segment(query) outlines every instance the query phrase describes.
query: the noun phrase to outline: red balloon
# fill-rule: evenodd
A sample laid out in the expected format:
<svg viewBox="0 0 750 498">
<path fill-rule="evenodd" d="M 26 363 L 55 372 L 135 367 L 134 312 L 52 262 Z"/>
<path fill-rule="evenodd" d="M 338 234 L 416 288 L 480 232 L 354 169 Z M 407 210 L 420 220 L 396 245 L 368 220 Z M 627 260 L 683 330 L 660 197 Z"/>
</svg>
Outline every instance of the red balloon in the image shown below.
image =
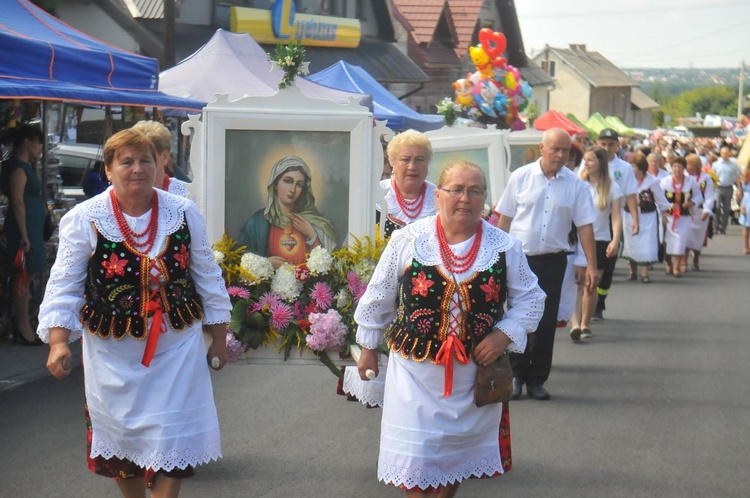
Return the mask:
<svg viewBox="0 0 750 498">
<path fill-rule="evenodd" d="M 491 64 L 493 68 L 505 68 L 507 64 L 507 60 L 503 57 L 497 57 L 492 60 Z"/>
<path fill-rule="evenodd" d="M 499 32 L 494 32 L 489 28 L 483 28 L 479 33 L 478 38 L 481 45 L 485 52 L 489 57 L 492 60 L 501 55 L 505 50 L 507 43 L 505 35 Z"/>
</svg>

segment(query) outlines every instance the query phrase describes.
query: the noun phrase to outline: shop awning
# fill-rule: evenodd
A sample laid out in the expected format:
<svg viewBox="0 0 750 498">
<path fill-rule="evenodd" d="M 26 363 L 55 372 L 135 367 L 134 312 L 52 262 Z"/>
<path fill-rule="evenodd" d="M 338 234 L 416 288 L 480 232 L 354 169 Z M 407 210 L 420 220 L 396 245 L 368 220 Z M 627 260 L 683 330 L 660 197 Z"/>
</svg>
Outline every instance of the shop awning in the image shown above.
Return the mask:
<svg viewBox="0 0 750 498">
<path fill-rule="evenodd" d="M 106 106 L 128 106 L 157 107 L 161 109 L 174 109 L 199 112 L 205 106 L 205 102 L 175 97 L 156 91 L 145 91 L 106 89 L 64 82 L 39 81 L 22 78 L 6 78 L 0 77 L 0 98 L 7 99 L 60 101 L 85 105 Z"/>
</svg>

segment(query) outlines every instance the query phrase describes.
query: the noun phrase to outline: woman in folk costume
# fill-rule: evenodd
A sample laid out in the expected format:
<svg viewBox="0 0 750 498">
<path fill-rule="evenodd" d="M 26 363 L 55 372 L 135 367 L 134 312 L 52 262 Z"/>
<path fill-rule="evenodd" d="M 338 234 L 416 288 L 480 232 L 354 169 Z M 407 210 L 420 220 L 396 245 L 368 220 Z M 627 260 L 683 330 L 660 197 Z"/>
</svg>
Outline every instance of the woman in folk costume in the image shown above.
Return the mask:
<svg viewBox="0 0 750 498">
<path fill-rule="evenodd" d="M 436 214 L 437 207 L 435 193 L 436 185 L 426 180 L 428 172 L 428 166 L 433 154 L 431 144 L 427 136 L 423 133 L 413 130 L 407 130 L 395 136 L 389 143 L 387 149 L 387 156 L 392 168 L 392 178 L 381 180 L 380 185 L 382 189 L 386 190 L 385 198 L 386 202 L 386 214 L 384 224 L 384 233 L 386 237 L 390 237 L 394 231 L 420 219 Z M 378 222 L 381 221 L 381 209 L 378 205 Z"/>
<path fill-rule="evenodd" d="M 173 177 L 173 167 L 171 157 L 171 152 L 172 136 L 170 130 L 160 122 L 143 120 L 136 123 L 133 128 L 145 134 L 154 144 L 157 155 L 157 165 L 154 186 L 160 189 L 179 196 L 186 197 L 189 195 L 188 184 L 180 180 Z"/>
<path fill-rule="evenodd" d="M 664 193 L 669 205 L 665 213 L 666 221 L 665 239 L 666 243 L 665 272 L 679 278 L 683 274 L 680 270 L 686 260 L 685 252 L 693 215 L 692 210 L 696 203 L 701 203 L 703 199 L 698 185 L 693 178 L 685 174 L 686 160 L 681 157 L 675 157 L 672 163 L 672 174 L 668 177 L 663 178 L 660 182 L 660 186 Z"/>
<path fill-rule="evenodd" d="M 358 324 L 357 341 L 363 348 L 358 366 L 361 378 L 366 379 L 367 369 L 377 371 L 377 347 L 386 335 L 391 352 L 386 380 L 381 433 L 378 478 L 384 482 L 406 489 L 408 496 L 422 496 L 436 491 L 443 498 L 454 496 L 461 481 L 471 477 L 491 477 L 504 473 L 510 462 L 509 416 L 507 404 L 493 404 L 477 408 L 472 398 L 477 365 L 470 358 L 482 364 L 489 364 L 508 351 L 524 351 L 528 332 L 534 331 L 542 315 L 545 297 L 528 265 L 517 240 L 481 219 L 486 193 L 486 180 L 480 167 L 461 160 L 447 166 L 441 175 L 437 191 L 438 215 L 425 218 L 396 231 L 388 243 L 354 316 Z M 498 445 L 498 428 L 501 421 L 500 434 L 502 444 Z M 509 310 L 504 313 L 506 297 Z"/>
<path fill-rule="evenodd" d="M 112 136 L 104 146 L 105 171 L 112 186 L 104 192 L 76 206 L 61 220 L 59 250 L 40 310 L 38 335 L 51 345 L 47 365 L 53 376 L 60 378 L 70 373 L 71 352 L 67 344 L 82 337 L 88 435 L 88 466 L 91 471 L 115 479 L 124 497 L 146 497 L 145 486 L 152 487 L 152 497 L 173 497 L 179 494 L 181 479 L 192 476 L 193 467 L 221 457 L 218 419 L 214 402 L 202 329 L 206 327 L 214 339 L 207 352 L 212 368 L 221 369 L 226 362 L 226 324 L 232 310 L 219 266 L 215 264 L 202 217 L 193 202 L 153 187 L 156 165 L 156 150 L 145 134 L 128 128 Z"/>
<path fill-rule="evenodd" d="M 437 203 L 435 195 L 436 185 L 426 180 L 429 163 L 432 157 L 432 148 L 428 137 L 423 133 L 413 130 L 407 130 L 397 135 L 389 142 L 386 153 L 392 169 L 391 178 L 381 180 L 380 185 L 382 189 L 386 190 L 385 199 L 387 207 L 387 215 L 384 222 L 384 235 L 389 238 L 395 231 L 423 218 L 436 215 Z M 358 399 L 370 407 L 382 404 L 382 380 L 378 379 L 373 382 L 365 382 L 361 380 L 356 367 L 346 367 L 343 378 L 337 386 L 337 393 L 342 395 L 347 394 L 351 400 Z M 377 222 L 382 222 L 380 206 L 377 206 Z"/>
<path fill-rule="evenodd" d="M 312 174 L 308 166 L 302 158 L 295 156 L 287 156 L 277 161 L 272 170 L 267 187 L 268 194 L 266 207 L 255 212 L 247 221 L 239 237 L 239 244 L 247 247 L 247 251 L 269 258 L 276 269 L 284 263 L 300 264 L 304 262 L 306 256 L 313 248 L 321 245 L 331 253 L 338 245 L 336 231 L 333 223 L 319 212 L 316 206 L 311 183 Z"/>
<path fill-rule="evenodd" d="M 649 266 L 658 261 L 658 249 L 661 226 L 662 213 L 667 209 L 669 205 L 659 184 L 659 180 L 648 172 L 649 164 L 646 157 L 641 153 L 637 153 L 631 162 L 638 186 L 637 199 L 638 203 L 640 228 L 639 233 L 635 235 L 628 231 L 624 232 L 624 241 L 622 257 L 629 261 L 630 269 L 627 280 L 636 280 L 639 265 L 641 270 L 641 282 L 650 284 Z M 624 226 L 629 226 L 631 214 L 624 210 Z"/>
<path fill-rule="evenodd" d="M 715 199 L 714 196 L 714 184 L 712 178 L 706 173 L 702 171 L 702 162 L 700 158 L 697 154 L 689 154 L 686 158 L 686 172 L 697 183 L 703 198 L 703 202 L 696 204 L 696 213 L 693 217 L 689 234 L 687 239 L 684 266 L 680 268 L 681 272 L 687 272 L 687 259 L 689 250 L 693 250 L 693 269 L 697 271 L 700 269 L 700 256 L 702 248 L 707 244 L 707 232 L 709 223 L 713 212 Z"/>
</svg>

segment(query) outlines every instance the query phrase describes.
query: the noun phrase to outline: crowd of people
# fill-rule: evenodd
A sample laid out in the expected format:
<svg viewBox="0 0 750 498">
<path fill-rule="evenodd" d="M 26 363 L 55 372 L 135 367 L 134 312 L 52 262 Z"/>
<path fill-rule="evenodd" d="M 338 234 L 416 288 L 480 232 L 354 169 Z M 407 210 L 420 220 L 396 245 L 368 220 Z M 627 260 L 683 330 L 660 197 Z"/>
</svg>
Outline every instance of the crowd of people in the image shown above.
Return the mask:
<svg viewBox="0 0 750 498">
<path fill-rule="evenodd" d="M 387 191 L 385 225 L 391 238 L 357 311 L 357 340 L 363 349 L 358 365 L 361 382 L 368 383 L 367 370 L 378 371 L 377 347 L 384 338 L 391 352 L 385 383 L 378 478 L 406 490 L 408 496 L 454 496 L 461 481 L 469 477 L 491 477 L 510 470 L 508 404 L 475 407 L 468 393 L 478 365 L 488 363 L 504 350 L 509 354 L 513 373 L 512 400 L 521 398 L 524 386 L 529 397 L 546 401 L 552 397 L 544 386 L 551 373 L 555 330 L 570 323 L 570 338 L 576 341 L 592 337 L 591 320 L 602 318 L 616 263 L 622 257 L 628 262 L 627 279 L 651 283 L 650 269 L 664 260 L 666 273 L 679 279 L 688 269 L 688 253 L 693 252 L 692 271 L 700 271 L 700 253 L 711 235 L 715 215 L 715 233 L 725 233 L 730 208 L 714 212 L 714 187 L 729 186 L 735 199 L 746 205 L 749 173 L 741 175 L 728 145 L 718 143 L 716 150 L 729 165 L 707 155 L 713 148 L 641 143 L 624 147 L 616 130 L 604 129 L 589 147 L 573 141 L 563 129 L 545 131 L 540 148 L 541 158 L 514 171 L 495 210 L 498 232 L 478 215 L 480 201 L 486 198 L 486 183 L 478 166 L 463 162 L 447 165 L 436 186 L 425 180 L 432 150 L 425 136 L 412 130 L 400 135 L 387 147 L 393 178 L 381 181 Z M 505 263 L 505 280 L 499 281 L 500 303 L 507 298 L 508 314 L 497 313 L 491 296 L 487 271 L 493 271 L 492 261 Z M 426 197 L 427 191 L 436 191 L 437 211 Z M 476 346 L 466 339 L 481 329 Z M 473 316 L 486 317 L 487 325 L 479 326 Z M 746 208 L 740 217 L 744 224 L 749 218 Z M 463 423 L 444 424 L 448 417 Z"/>
<path fill-rule="evenodd" d="M 592 319 L 602 319 L 617 259 L 627 259 L 628 279 L 650 284 L 652 268 L 663 259 L 667 275 L 679 278 L 689 269 L 700 271 L 700 253 L 712 235 L 726 233 L 734 200 L 742 206 L 737 222 L 744 224 L 744 252 L 748 255 L 750 172 L 740 172 L 730 147 L 720 143 L 713 161 L 707 149 L 640 143 L 624 148 L 617 131 L 605 128 L 592 146 L 574 142 L 563 129 L 545 131 L 538 160 L 514 171 L 494 211 L 498 223 L 487 222 L 487 180 L 481 166 L 460 159 L 445 166 L 436 185 L 426 180 L 433 149 L 425 134 L 410 130 L 395 136 L 386 149 L 392 176 L 380 182 L 387 195 L 379 214 L 390 239 L 355 313 L 362 353 L 356 368 L 364 385 L 379 369 L 377 348 L 385 341 L 390 351 L 383 404 L 378 479 L 405 490 L 407 496 L 453 497 L 464 479 L 499 476 L 511 469 L 508 402 L 477 406 L 473 395 L 477 370 L 509 355 L 512 372 L 511 399 L 526 395 L 539 401 L 552 399 L 545 385 L 552 372 L 555 330 L 570 323 L 569 337 L 576 342 L 593 337 Z M 208 243 L 204 221 L 182 183 L 170 178 L 168 129 L 156 123 L 142 123 L 112 136 L 104 146 L 103 171 L 109 183 L 107 189 L 75 207 L 61 219 L 59 250 L 40 311 L 37 335 L 51 346 L 47 366 L 56 378 L 71 373 L 70 341 L 83 339 L 89 469 L 115 480 L 124 497 L 141 497 L 150 486 L 152 496 L 178 496 L 181 480 L 192 475 L 194 467 L 221 456 L 218 421 L 207 367 L 220 370 L 227 361 L 225 336 L 231 308 L 222 276 Z M 12 201 L 11 229 L 17 225 L 14 251 L 29 254 L 40 242 L 34 208 L 38 191 L 32 166 L 43 138 L 19 127 L 12 159 L 3 164 L 2 187 Z M 18 324 L 25 342 L 34 344 L 34 336 Z M 203 328 L 213 337 L 206 355 Z"/>
<path fill-rule="evenodd" d="M 625 279 L 651 283 L 650 269 L 663 261 L 665 274 L 679 278 L 689 270 L 700 271 L 700 253 L 714 235 L 725 234 L 729 221 L 743 225 L 743 253 L 749 255 L 747 217 L 749 168 L 742 172 L 736 160 L 737 152 L 730 144 L 717 140 L 686 141 L 648 140 L 627 143 L 613 129 L 603 129 L 595 143 L 586 149 L 580 143 L 572 143 L 568 166 L 589 184 L 597 218 L 594 223 L 597 243 L 597 263 L 601 270 L 595 307 L 591 308 L 591 298 L 576 285 L 575 270 L 568 269 L 563 286 L 563 295 L 558 314 L 558 327 L 564 327 L 570 322 L 570 338 L 575 341 L 592 336 L 590 325 L 591 319 L 603 319 L 615 264 L 619 257 L 626 260 L 630 268 Z M 579 245 L 569 257 L 569 263 L 576 267 L 583 267 L 587 262 Z M 607 154 L 607 161 L 593 159 L 601 154 L 602 148 Z M 608 191 L 610 195 L 611 206 L 601 199 Z M 620 203 L 626 208 L 621 210 L 613 207 Z M 611 181 L 607 181 L 607 174 L 601 175 L 602 170 L 607 171 Z M 692 265 L 688 259 L 692 253 Z"/>
</svg>

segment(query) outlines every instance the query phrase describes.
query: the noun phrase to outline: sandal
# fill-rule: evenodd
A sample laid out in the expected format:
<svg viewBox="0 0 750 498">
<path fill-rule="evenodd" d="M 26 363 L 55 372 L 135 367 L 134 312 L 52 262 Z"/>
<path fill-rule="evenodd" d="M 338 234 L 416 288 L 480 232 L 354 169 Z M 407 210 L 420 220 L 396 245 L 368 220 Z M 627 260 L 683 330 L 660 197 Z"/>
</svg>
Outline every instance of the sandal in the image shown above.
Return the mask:
<svg viewBox="0 0 750 498">
<path fill-rule="evenodd" d="M 641 278 L 642 283 L 647 284 L 651 283 L 650 282 L 650 279 L 648 275 L 642 275 Z"/>
<path fill-rule="evenodd" d="M 636 276 L 633 272 L 629 272 L 626 278 L 626 281 L 630 281 L 638 279 L 637 278 Z"/>
<path fill-rule="evenodd" d="M 581 337 L 581 332 L 582 332 L 580 328 L 572 328 L 570 331 L 570 335 L 571 339 L 575 342 L 579 342 Z"/>
<path fill-rule="evenodd" d="M 687 264 L 681 264 L 679 267 L 679 273 L 686 273 L 688 270 Z"/>
<path fill-rule="evenodd" d="M 667 265 L 665 265 L 665 271 L 666 275 L 670 275 L 673 274 L 673 271 L 671 266 Z"/>
</svg>

